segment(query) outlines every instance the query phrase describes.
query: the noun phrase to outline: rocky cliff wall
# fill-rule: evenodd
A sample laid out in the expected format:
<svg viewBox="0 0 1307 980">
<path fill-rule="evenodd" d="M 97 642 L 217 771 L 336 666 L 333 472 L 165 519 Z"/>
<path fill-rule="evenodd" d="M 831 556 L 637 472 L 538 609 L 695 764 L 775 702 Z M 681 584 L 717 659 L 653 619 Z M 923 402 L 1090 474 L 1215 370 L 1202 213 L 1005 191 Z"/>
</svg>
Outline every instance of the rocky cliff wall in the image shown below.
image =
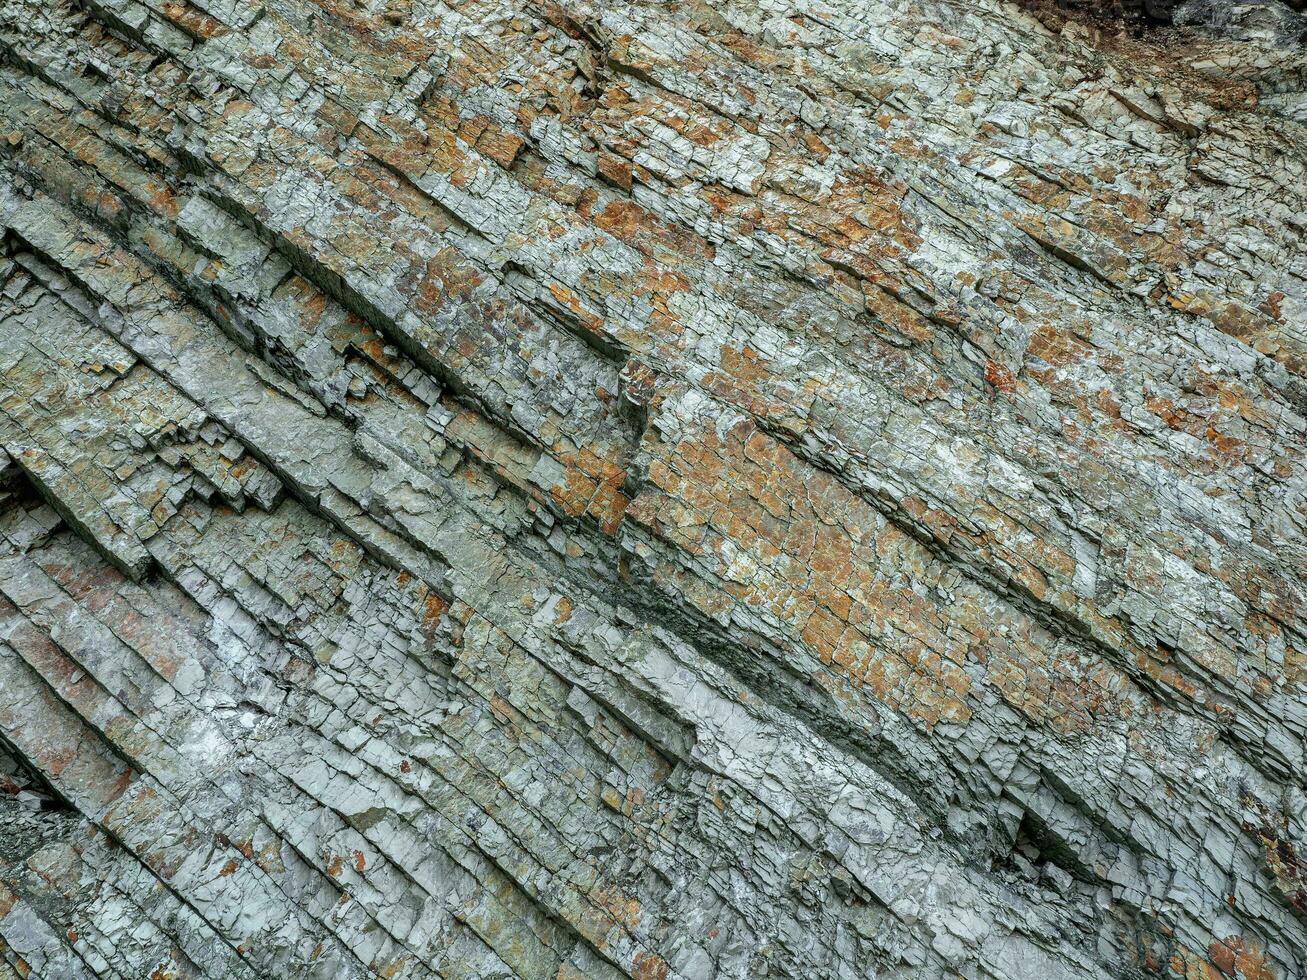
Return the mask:
<svg viewBox="0 0 1307 980">
<path fill-rule="evenodd" d="M 988 0 L 627 3 L 391 0 L 0 0 L 0 938 L 0 975 L 47 977 L 1142 978 L 1293 980 L 1307 975 L 1307 624 L 1307 328 L 1307 65 L 1289 6 L 1248 3 L 1222 20 L 1186 3 L 1165 33 L 1131 32 Z"/>
</svg>

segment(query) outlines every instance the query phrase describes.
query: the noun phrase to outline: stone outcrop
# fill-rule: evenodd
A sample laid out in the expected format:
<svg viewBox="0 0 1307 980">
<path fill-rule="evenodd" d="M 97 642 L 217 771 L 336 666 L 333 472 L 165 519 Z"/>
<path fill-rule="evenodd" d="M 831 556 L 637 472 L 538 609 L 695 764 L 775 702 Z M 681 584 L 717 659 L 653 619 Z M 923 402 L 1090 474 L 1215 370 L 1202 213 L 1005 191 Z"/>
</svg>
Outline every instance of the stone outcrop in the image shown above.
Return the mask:
<svg viewBox="0 0 1307 980">
<path fill-rule="evenodd" d="M 1177 26 L 1142 36 L 993 0 L 691 0 L 687 3 L 471 0 L 0 0 L 0 976 L 296 978 L 1145 978 L 1293 980 L 1307 975 L 1307 478 L 1307 59 L 1291 4 L 1163 4 Z"/>
</svg>

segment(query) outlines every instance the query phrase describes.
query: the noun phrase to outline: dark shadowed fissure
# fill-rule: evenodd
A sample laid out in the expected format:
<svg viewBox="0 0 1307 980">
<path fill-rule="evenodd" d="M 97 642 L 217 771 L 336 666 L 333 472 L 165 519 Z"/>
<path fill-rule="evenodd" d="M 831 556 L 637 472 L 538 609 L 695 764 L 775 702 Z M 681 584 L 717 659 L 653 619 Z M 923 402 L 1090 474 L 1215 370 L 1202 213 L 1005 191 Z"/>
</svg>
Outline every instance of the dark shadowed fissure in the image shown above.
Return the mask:
<svg viewBox="0 0 1307 980">
<path fill-rule="evenodd" d="M 1068 21 L 1077 21 L 1102 30 L 1125 30 L 1134 34 L 1145 34 L 1173 26 L 1215 30 L 1220 33 L 1235 32 L 1248 27 L 1267 29 L 1276 34 L 1287 28 L 1291 33 L 1298 21 L 1293 12 L 1307 12 L 1307 0 L 1253 0 L 1237 4 L 1227 0 L 1015 0 L 1018 4 L 1032 11 L 1051 29 L 1058 30 Z"/>
</svg>

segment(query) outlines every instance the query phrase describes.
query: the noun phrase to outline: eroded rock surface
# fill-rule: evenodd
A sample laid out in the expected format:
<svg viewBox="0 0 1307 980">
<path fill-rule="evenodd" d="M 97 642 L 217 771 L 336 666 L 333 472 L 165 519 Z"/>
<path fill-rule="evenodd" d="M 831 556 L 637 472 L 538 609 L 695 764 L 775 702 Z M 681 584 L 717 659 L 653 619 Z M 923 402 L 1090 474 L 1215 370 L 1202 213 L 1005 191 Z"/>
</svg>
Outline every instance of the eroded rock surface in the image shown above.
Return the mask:
<svg viewBox="0 0 1307 980">
<path fill-rule="evenodd" d="M 46 977 L 1013 978 L 1163 977 L 1286 980 L 1307 976 L 1307 606 L 1307 139 L 1307 66 L 1289 5 L 1246 4 L 1219 25 L 1190 1 L 1162 41 L 1045 21 L 1013 3 L 861 0 L 640 3 L 368 0 L 0 0 L 0 901 L 1 975 Z"/>
</svg>

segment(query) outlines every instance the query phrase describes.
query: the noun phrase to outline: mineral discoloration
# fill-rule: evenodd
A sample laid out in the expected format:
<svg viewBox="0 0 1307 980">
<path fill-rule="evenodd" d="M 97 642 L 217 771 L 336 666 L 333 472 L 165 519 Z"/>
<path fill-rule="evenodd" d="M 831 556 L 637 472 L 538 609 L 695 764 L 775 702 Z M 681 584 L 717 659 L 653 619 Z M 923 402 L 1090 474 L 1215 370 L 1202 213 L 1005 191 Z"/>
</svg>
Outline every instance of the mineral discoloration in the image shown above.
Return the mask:
<svg viewBox="0 0 1307 980">
<path fill-rule="evenodd" d="M 1116 34 L 1002 3 L 438 3 L 425 0 L 0 0 L 0 973 L 44 977 L 1172 977 L 1288 980 L 1306 974 L 1305 903 L 1307 260 L 1306 68 L 1291 4 L 1165 4 L 1169 33 Z"/>
</svg>

